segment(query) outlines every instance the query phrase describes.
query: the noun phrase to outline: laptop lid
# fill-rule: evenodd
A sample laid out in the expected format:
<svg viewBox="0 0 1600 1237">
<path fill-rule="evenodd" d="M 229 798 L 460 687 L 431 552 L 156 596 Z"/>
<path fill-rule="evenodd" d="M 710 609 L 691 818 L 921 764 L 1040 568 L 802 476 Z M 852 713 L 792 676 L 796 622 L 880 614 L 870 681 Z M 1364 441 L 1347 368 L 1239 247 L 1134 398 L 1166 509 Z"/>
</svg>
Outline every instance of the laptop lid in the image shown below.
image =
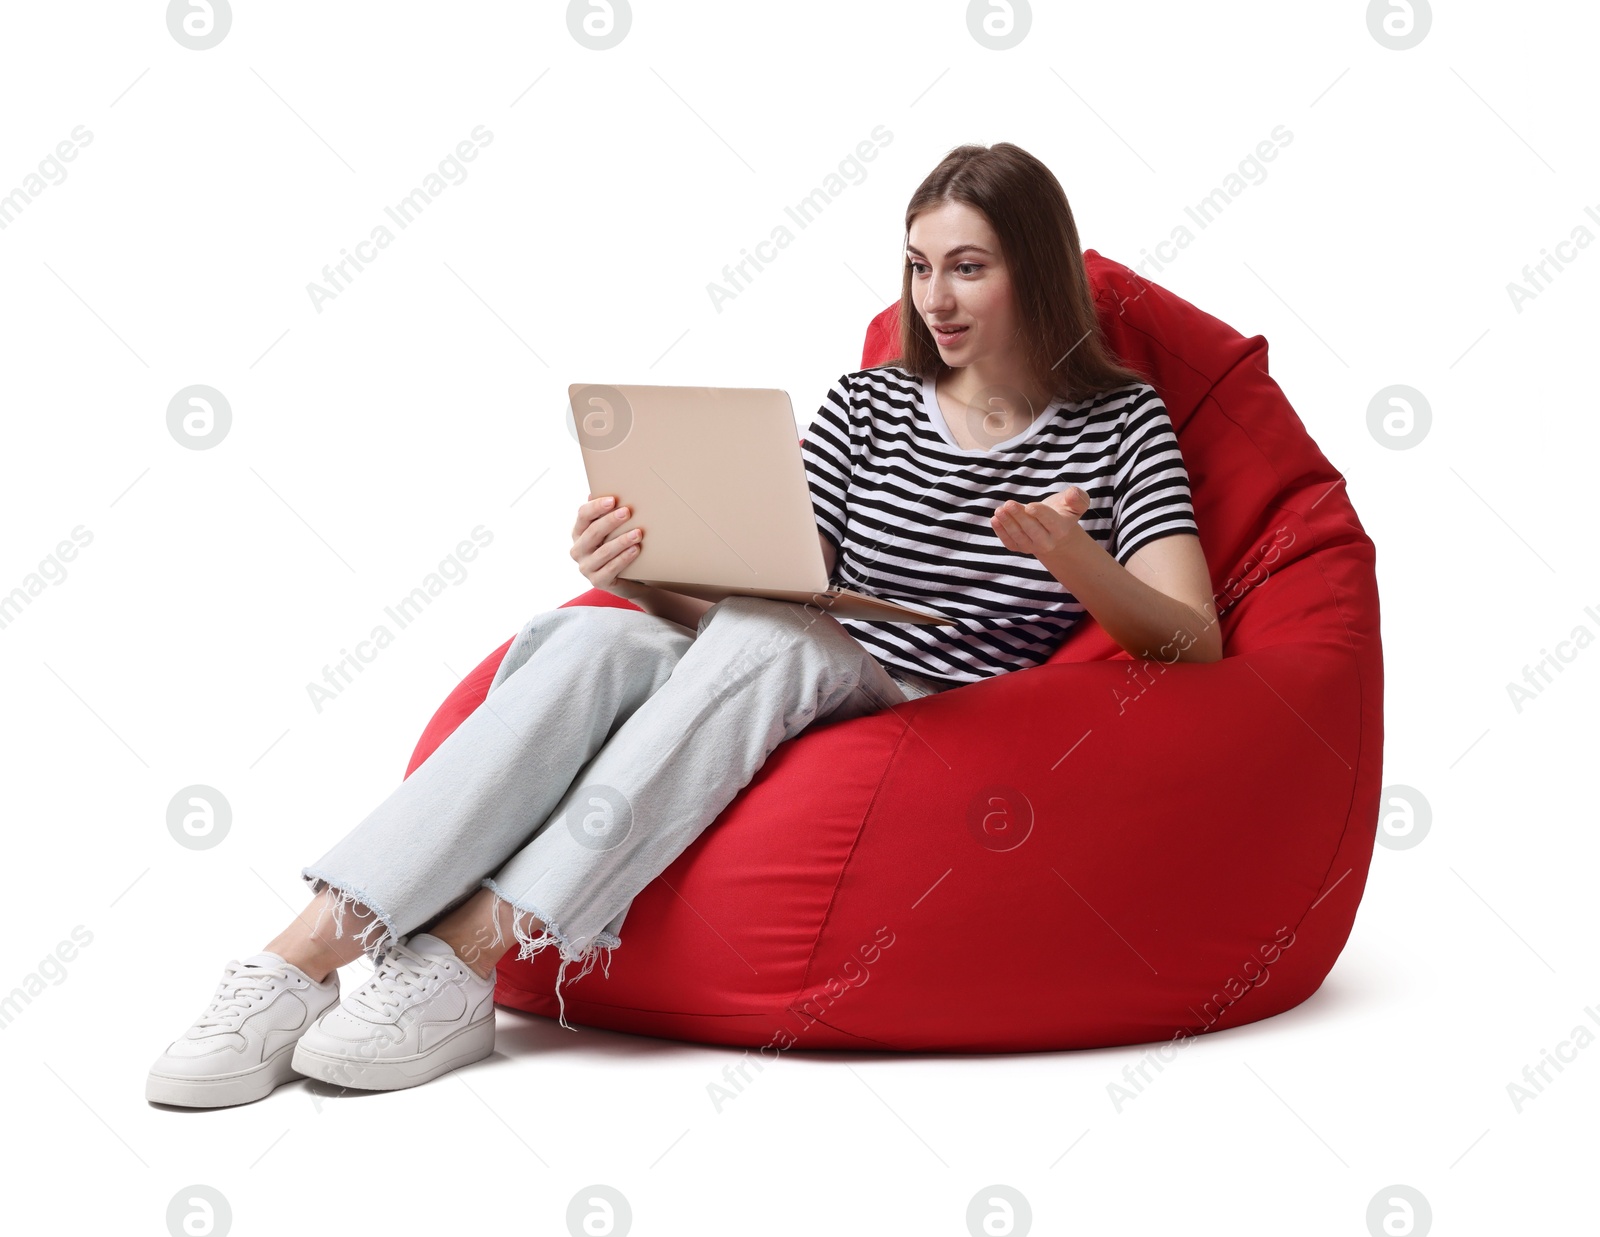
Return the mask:
<svg viewBox="0 0 1600 1237">
<path fill-rule="evenodd" d="M 780 389 L 574 383 L 569 386 L 570 409 L 592 495 L 613 494 L 632 510 L 619 529 L 646 528 L 644 546 L 622 578 L 643 582 L 668 581 L 723 587 L 822 592 L 829 585 L 789 394 Z"/>
</svg>

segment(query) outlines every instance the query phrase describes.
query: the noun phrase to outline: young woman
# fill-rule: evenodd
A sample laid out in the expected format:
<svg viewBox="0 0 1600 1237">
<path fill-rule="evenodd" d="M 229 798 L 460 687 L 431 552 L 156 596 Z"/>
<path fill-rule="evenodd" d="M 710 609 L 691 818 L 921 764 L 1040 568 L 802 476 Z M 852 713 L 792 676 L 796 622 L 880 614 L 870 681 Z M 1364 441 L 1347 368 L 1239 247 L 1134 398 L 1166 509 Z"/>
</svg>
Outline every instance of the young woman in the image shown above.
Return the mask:
<svg viewBox="0 0 1600 1237">
<path fill-rule="evenodd" d="M 481 705 L 385 801 L 304 873 L 313 901 L 258 954 L 228 964 L 205 1013 L 154 1062 L 146 1086 L 150 1101 L 205 1108 L 253 1101 L 299 1075 L 366 1090 L 411 1087 L 487 1055 L 494 1045 L 494 965 L 515 944 L 520 959 L 554 944 L 561 960 L 556 995 L 572 962 L 580 976 L 621 943 L 619 931 L 632 898 L 687 847 L 753 777 L 772 750 L 820 718 L 845 719 L 1044 662 L 1085 612 L 1131 654 L 1168 660 L 1216 661 L 1222 648 L 1182 458 L 1164 404 L 1139 374 L 1116 363 L 1101 339 L 1068 199 L 1047 168 L 1016 145 L 957 147 L 918 188 L 907 209 L 899 359 L 841 377 L 826 396 L 802 446 L 829 576 L 858 591 L 936 607 L 959 620 L 946 626 L 834 618 L 815 606 L 734 596 L 715 604 L 618 579 L 642 545 L 643 530 L 618 533 L 630 512 L 619 496 L 593 496 L 577 510 L 571 554 L 587 581 L 642 608 L 563 607 L 533 617 L 513 641 Z M 340 999 L 337 968 L 366 951 L 374 963 L 372 978 Z"/>
</svg>

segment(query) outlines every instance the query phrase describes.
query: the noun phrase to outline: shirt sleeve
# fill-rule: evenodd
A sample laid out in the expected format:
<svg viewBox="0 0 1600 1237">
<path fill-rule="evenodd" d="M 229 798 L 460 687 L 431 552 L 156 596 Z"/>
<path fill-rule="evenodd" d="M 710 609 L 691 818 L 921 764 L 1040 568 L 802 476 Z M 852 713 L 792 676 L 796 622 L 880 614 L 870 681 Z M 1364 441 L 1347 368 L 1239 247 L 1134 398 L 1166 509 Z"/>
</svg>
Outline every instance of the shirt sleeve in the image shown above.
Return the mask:
<svg viewBox="0 0 1600 1237">
<path fill-rule="evenodd" d="M 1114 559 L 1124 566 L 1139 549 L 1152 542 L 1177 533 L 1199 533 L 1193 510 L 1189 478 L 1166 406 L 1153 389 L 1146 383 L 1129 408 L 1119 444 L 1114 484 L 1112 542 Z"/>
<path fill-rule="evenodd" d="M 854 451 L 851 427 L 851 392 L 847 375 L 842 375 L 828 391 L 801 444 L 814 513 L 819 530 L 829 537 L 836 547 L 842 547 L 845 536 L 847 493 L 853 465 Z"/>
</svg>

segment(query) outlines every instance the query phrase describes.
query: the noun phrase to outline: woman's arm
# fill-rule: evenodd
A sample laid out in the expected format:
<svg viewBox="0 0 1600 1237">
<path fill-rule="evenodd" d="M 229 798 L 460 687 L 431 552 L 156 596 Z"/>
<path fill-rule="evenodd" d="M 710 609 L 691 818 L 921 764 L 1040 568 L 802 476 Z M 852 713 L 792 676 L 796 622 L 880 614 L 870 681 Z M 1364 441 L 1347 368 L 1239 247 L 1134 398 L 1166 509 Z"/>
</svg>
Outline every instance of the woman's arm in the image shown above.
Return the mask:
<svg viewBox="0 0 1600 1237">
<path fill-rule="evenodd" d="M 1124 566 L 1077 522 L 1090 506 L 1087 493 L 1078 486 L 1071 486 L 1038 502 L 1023 504 L 1008 499 L 998 507 L 990 523 L 1005 546 L 1018 553 L 1031 553 L 1080 602 L 1119 646 L 1132 655 L 1164 661 L 1214 662 L 1223 656 L 1222 640 L 1211 590 L 1210 574 L 1196 534 L 1185 532 L 1166 535 L 1139 548 Z"/>
<path fill-rule="evenodd" d="M 1165 661 L 1214 662 L 1222 657 L 1222 641 L 1211 591 L 1209 571 L 1196 534 L 1175 533 L 1141 547 L 1124 567 L 1098 542 L 1080 529 L 1081 536 L 1069 537 L 1042 563 L 1082 604 L 1119 646 L 1135 656 Z"/>
</svg>

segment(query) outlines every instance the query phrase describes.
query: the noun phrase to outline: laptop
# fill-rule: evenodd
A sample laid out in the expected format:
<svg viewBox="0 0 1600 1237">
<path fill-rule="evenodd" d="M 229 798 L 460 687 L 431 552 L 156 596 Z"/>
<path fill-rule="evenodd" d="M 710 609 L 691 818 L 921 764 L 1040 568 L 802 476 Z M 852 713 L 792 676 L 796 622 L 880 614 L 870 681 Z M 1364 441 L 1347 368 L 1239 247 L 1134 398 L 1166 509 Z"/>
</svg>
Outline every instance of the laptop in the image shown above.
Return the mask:
<svg viewBox="0 0 1600 1237">
<path fill-rule="evenodd" d="M 835 617 L 929 624 L 957 622 L 938 612 L 830 585 L 790 398 L 784 390 L 650 385 L 571 384 L 569 388 L 571 427 L 580 444 L 591 495 L 612 494 L 631 511 L 620 532 L 640 525 L 647 530 L 641 551 L 619 578 L 715 602 L 731 595 L 747 595 L 816 605 Z"/>
</svg>

